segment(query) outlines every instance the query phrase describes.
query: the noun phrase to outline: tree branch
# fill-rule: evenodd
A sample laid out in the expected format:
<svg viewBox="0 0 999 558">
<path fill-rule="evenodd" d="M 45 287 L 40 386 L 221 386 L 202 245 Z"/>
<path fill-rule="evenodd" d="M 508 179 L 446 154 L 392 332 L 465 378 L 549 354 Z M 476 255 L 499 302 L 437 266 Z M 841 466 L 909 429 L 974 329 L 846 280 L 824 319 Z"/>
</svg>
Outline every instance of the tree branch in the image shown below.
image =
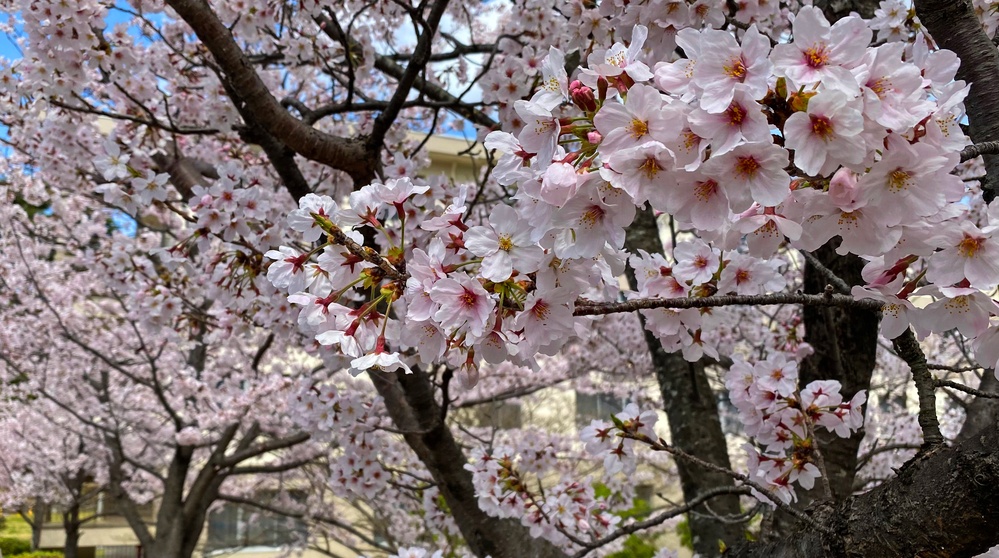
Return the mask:
<svg viewBox="0 0 999 558">
<path fill-rule="evenodd" d="M 295 446 L 308 440 L 311 436 L 307 433 L 302 432 L 285 437 L 275 439 L 258 444 L 236 452 L 220 460 L 219 465 L 222 467 L 232 467 L 248 459 L 270 452 Z"/>
<path fill-rule="evenodd" d="M 829 293 L 817 295 L 794 293 L 777 293 L 764 295 L 730 295 L 703 297 L 668 298 L 644 298 L 621 302 L 608 303 L 596 302 L 581 299 L 576 302 L 574 315 L 579 316 L 612 314 L 646 309 L 669 308 L 700 308 L 743 305 L 757 306 L 787 304 L 798 304 L 812 306 L 830 306 L 849 307 L 877 311 L 881 310 L 883 304 L 872 299 L 858 300 L 850 296 Z"/>
<path fill-rule="evenodd" d="M 717 496 L 724 494 L 736 494 L 747 495 L 751 493 L 748 487 L 741 487 L 723 486 L 710 489 L 691 499 L 684 505 L 667 510 L 649 519 L 630 524 L 592 542 L 578 541 L 584 548 L 573 555 L 573 558 L 582 558 L 594 550 L 612 542 L 621 537 L 660 525 L 667 520 L 689 512 L 703 503 Z"/>
<path fill-rule="evenodd" d="M 940 379 L 935 379 L 932 384 L 936 387 L 942 387 L 951 388 L 978 397 L 999 399 L 999 393 L 982 391 L 951 381 Z"/>
<path fill-rule="evenodd" d="M 369 150 L 377 153 L 381 148 L 386 134 L 397 117 L 419 74 L 426 66 L 430 56 L 432 43 L 441 19 L 448 4 L 448 0 L 437 0 L 432 5 L 424 26 L 423 32 L 419 38 L 412 57 L 408 64 L 404 73 L 399 79 L 397 87 L 386 108 L 375 118 L 370 135 L 367 140 L 367 146 Z"/>
<path fill-rule="evenodd" d="M 224 75 L 223 82 L 235 105 L 248 121 L 258 125 L 275 139 L 295 152 L 309 159 L 347 173 L 358 185 L 370 182 L 379 163 L 359 140 L 334 136 L 311 127 L 297 119 L 281 107 L 236 42 L 228 28 L 221 22 L 206 0 L 168 0 L 167 2 L 191 28 L 211 53 Z"/>
<path fill-rule="evenodd" d="M 909 365 L 917 390 L 919 407 L 918 422 L 922 430 L 923 438 L 923 449 L 928 450 L 943 443 L 944 439 L 940 431 L 938 419 L 936 413 L 935 382 L 928 368 L 925 356 L 910 327 L 892 341 L 896 353 Z"/>
<path fill-rule="evenodd" d="M 985 141 L 987 142 L 978 143 L 969 146 L 963 149 L 960 153 L 960 160 L 962 163 L 982 155 L 988 154 L 992 155 L 999 154 L 999 141 Z"/>
<path fill-rule="evenodd" d="M 427 81 L 418 76 L 413 83 L 412 87 L 429 98 L 441 102 L 454 104 L 452 111 L 473 123 L 488 129 L 496 128 L 497 124 L 495 120 L 481 111 L 464 103 L 441 86 Z M 342 44 L 348 45 L 352 48 L 359 47 L 356 42 L 344 35 L 337 25 L 328 16 L 320 15 L 315 18 L 323 32 L 333 40 Z M 399 81 L 405 73 L 405 69 L 390 58 L 385 56 L 376 56 L 374 63 L 375 68 Z"/>
</svg>

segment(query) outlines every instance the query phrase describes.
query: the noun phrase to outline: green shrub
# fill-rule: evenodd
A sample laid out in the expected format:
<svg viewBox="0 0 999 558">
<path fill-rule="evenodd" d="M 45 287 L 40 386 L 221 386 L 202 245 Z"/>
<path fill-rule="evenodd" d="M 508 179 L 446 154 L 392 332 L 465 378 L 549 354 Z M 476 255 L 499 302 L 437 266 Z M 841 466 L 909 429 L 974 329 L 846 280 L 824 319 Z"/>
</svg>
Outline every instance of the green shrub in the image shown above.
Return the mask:
<svg viewBox="0 0 999 558">
<path fill-rule="evenodd" d="M 4 538 L 0 538 L 0 553 L 6 558 L 26 554 L 31 552 L 31 545 L 29 541 L 13 538 L 6 537 Z"/>
<path fill-rule="evenodd" d="M 693 540 L 692 531 L 688 519 L 685 518 L 679 522 L 676 527 L 676 532 L 680 540 L 681 546 L 693 550 Z"/>
</svg>

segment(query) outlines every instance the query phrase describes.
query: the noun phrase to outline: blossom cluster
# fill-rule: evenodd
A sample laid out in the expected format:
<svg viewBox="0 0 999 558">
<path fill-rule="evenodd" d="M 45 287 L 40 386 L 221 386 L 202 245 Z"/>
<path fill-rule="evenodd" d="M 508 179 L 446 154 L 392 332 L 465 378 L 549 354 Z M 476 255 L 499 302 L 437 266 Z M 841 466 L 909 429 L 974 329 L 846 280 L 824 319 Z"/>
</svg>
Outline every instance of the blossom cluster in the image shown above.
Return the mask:
<svg viewBox="0 0 999 558">
<path fill-rule="evenodd" d="M 542 476 L 554 470 L 557 449 L 551 445 L 542 446 L 527 441 L 513 446 L 498 446 L 489 450 L 475 449 L 464 468 L 471 471 L 480 507 L 487 513 L 496 517 L 517 519 L 530 530 L 531 536 L 544 538 L 555 544 L 568 548 L 573 546 L 567 534 L 577 538 L 598 538 L 608 533 L 621 521 L 620 516 L 611 513 L 608 500 L 596 496 L 590 478 L 562 478 L 556 483 L 542 487 Z"/>
<path fill-rule="evenodd" d="M 374 409 L 380 405 L 380 398 L 369 398 L 359 386 L 349 385 L 345 388 L 331 383 L 316 385 L 303 385 L 294 396 L 289 408 L 293 410 L 292 418 L 297 424 L 318 436 L 334 440 L 345 449 L 330 462 L 331 478 L 330 485 L 336 493 L 345 497 L 356 496 L 371 498 L 384 489 L 391 476 L 385 469 L 379 458 L 380 434 L 374 431 L 378 421 Z"/>
<path fill-rule="evenodd" d="M 553 47 L 537 67 L 542 87 L 529 99 L 512 103 L 522 126 L 518 133 L 490 132 L 484 143 L 501 154 L 491 177 L 501 186 L 516 188 L 512 204 L 480 208 L 465 190 L 441 202 L 433 185 L 416 177 L 391 178 L 362 187 L 342 206 L 329 196 L 307 195 L 287 223 L 310 243 L 325 233 L 328 244 L 309 249 L 287 246 L 269 252 L 268 278 L 301 308 L 299 324 L 321 344 L 349 357 L 353 371 L 409 369 L 414 363 L 449 362 L 467 384 L 475 384 L 481 361 L 533 364 L 535 354 L 555 354 L 582 324 L 572 317 L 579 299 L 610 300 L 618 296 L 625 232 L 643 205 L 669 215 L 677 227 L 698 235 L 675 243 L 670 258 L 640 252 L 629 257 L 640 284 L 628 297 L 673 298 L 777 292 L 786 285 L 776 253 L 785 246 L 811 251 L 838 235 L 840 251 L 890 263 L 902 258 L 925 266 L 941 300 L 958 296 L 952 285 L 987 291 L 999 282 L 999 268 L 991 264 L 993 226 L 980 229 L 961 219 L 965 183 L 951 173 L 967 140 L 959 125 L 967 85 L 954 79 L 956 59 L 947 51 L 929 50 L 927 38 L 868 47 L 873 32 L 865 20 L 849 16 L 830 26 L 818 8 L 804 7 L 793 21 L 793 41 L 772 46 L 769 38 L 752 25 L 739 37 L 714 29 L 683 28 L 675 38 L 686 57 L 653 63 L 645 26 L 635 26 L 631 41 L 593 52 L 573 80 L 566 72 L 563 52 Z M 670 351 L 680 351 L 690 360 L 718 354 L 708 334 L 714 315 L 699 310 L 644 310 L 647 325 Z M 980 359 L 994 365 L 999 348 L 980 326 L 977 332 Z M 889 309 L 900 293 L 881 290 Z M 936 320 L 925 331 L 944 331 L 948 326 Z"/>
<path fill-rule="evenodd" d="M 635 438 L 619 436 L 620 432 L 628 432 L 640 438 L 651 440 L 659 439 L 654 430 L 658 417 L 657 412 L 650 410 L 641 411 L 637 404 L 629 403 L 622 411 L 614 415 L 613 423 L 600 419 L 594 420 L 579 434 L 588 453 L 603 458 L 604 469 L 609 474 L 620 472 L 630 476 L 636 472 L 637 460 L 634 450 Z"/>
<path fill-rule="evenodd" d="M 808 490 L 814 488 L 815 480 L 823 474 L 819 457 L 821 451 L 814 431 L 820 426 L 846 439 L 865 424 L 862 406 L 866 399 L 866 391 L 859 391 L 848 401 L 843 400 L 840 383 L 836 381 L 814 381 L 799 389 L 797 363 L 780 353 L 775 353 L 753 365 L 737 357 L 724 378 L 730 399 L 739 411 L 739 419 L 748 434 L 763 450 L 748 443 L 744 447 L 748 455 L 749 478 L 768 490 L 769 497 L 754 491 L 760 500 L 771 504 L 773 497 L 787 504 L 796 499 L 794 483 Z"/>
</svg>

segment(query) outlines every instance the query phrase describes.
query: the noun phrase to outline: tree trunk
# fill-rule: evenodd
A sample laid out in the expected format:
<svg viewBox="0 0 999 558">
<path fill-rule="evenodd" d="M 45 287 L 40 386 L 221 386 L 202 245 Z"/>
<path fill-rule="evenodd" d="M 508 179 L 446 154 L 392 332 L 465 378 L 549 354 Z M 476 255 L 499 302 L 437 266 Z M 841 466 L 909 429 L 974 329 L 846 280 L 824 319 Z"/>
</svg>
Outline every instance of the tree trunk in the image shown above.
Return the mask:
<svg viewBox="0 0 999 558">
<path fill-rule="evenodd" d="M 955 441 L 960 442 L 967 440 L 989 425 L 999 423 L 999 399 L 980 397 L 976 397 L 968 406 L 966 410 L 966 419 Z M 995 371 L 991 369 L 985 369 L 982 379 L 978 389 L 985 392 L 994 393 L 999 393 L 999 379 L 996 378 Z"/>
<path fill-rule="evenodd" d="M 388 411 L 396 427 L 404 431 L 404 438 L 428 470 L 436 483 L 461 533 L 472 552 L 482 558 L 564 558 L 565 554 L 547 541 L 531 537 L 527 529 L 516 520 L 491 517 L 481 510 L 478 504 L 471 473 L 464 469 L 467 459 L 443 419 L 440 407 L 435 401 L 432 386 L 426 373 L 414 366 L 414 374 L 391 373 L 376 373 L 371 376 L 378 393 L 384 398 Z"/>
<path fill-rule="evenodd" d="M 65 535 L 65 540 L 63 553 L 65 558 L 77 558 L 79 553 L 80 522 L 78 505 L 73 505 L 65 513 L 63 519 L 63 523 Z"/>
<path fill-rule="evenodd" d="M 808 307 L 802 309 L 806 340 L 816 352 L 803 360 L 799 376 L 799 384 L 803 387 L 814 380 L 838 380 L 844 400 L 850 400 L 859 390 L 868 390 L 876 361 L 876 355 L 879 324 L 877 314 L 866 310 Z M 826 474 L 834 502 L 842 502 L 852 495 L 858 460 L 858 450 L 865 433 L 862 427 L 849 438 L 842 438 L 823 429 L 816 429 L 816 437 L 823 455 Z M 840 256 L 834 251 L 841 240 L 837 237 L 814 252 L 814 256 L 825 268 L 850 285 L 864 284 L 861 274 L 864 262 L 854 255 Z M 774 514 L 762 533 L 765 540 L 785 537 L 798 527 L 797 521 L 787 514 L 778 512 Z M 827 272 L 810 262 L 806 262 L 804 274 L 804 291 L 811 294 L 822 293 L 830 283 Z M 798 500 L 793 506 L 804 510 L 816 501 L 825 499 L 822 483 L 816 483 L 812 490 L 796 489 Z"/>
<path fill-rule="evenodd" d="M 999 425 L 993 423 L 955 447 L 939 447 L 914 459 L 901 468 L 897 476 L 867 493 L 853 497 L 835 506 L 817 510 L 812 516 L 827 534 L 813 526 L 801 527 L 781 540 L 769 543 L 745 543 L 726 552 L 726 558 L 914 558 L 951 558 L 976 556 L 999 543 L 999 448 Z"/>
<path fill-rule="evenodd" d="M 43 526 L 50 513 L 51 507 L 48 503 L 40 501 L 36 501 L 31 509 L 31 521 L 28 521 L 32 531 L 31 538 L 31 542 L 32 548 L 37 550 L 40 544 Z"/>
<path fill-rule="evenodd" d="M 868 390 L 875 365 L 879 324 L 877 315 L 867 310 L 807 307 L 802 308 L 805 327 L 805 340 L 815 349 L 815 353 L 804 360 L 800 375 L 800 383 L 802 387 L 815 380 L 836 380 L 841 382 L 843 399 L 849 401 L 859 390 Z M 824 459 L 833 497 L 838 501 L 846 499 L 852 492 L 860 443 L 865 435 L 863 429 L 844 439 L 819 428 L 817 435 Z M 856 256 L 841 256 L 835 253 L 838 238 L 813 253 L 822 264 L 849 285 L 864 284 L 861 274 L 864 262 Z M 809 293 L 822 293 L 830 282 L 828 277 L 814 265 L 807 263 L 804 274 L 804 292 Z M 822 494 L 818 483 L 815 489 L 807 492 L 799 490 L 802 508 Z"/>
<path fill-rule="evenodd" d="M 731 468 L 726 441 L 721 428 L 716 397 L 709 384 L 703 362 L 689 363 L 679 354 L 666 352 L 654 334 L 645 328 L 644 318 L 639 314 L 668 419 L 672 444 L 681 450 L 727 469 Z M 694 510 L 688 516 L 695 551 L 705 557 L 719 555 L 719 541 L 731 544 L 743 538 L 743 525 L 718 520 L 713 515 L 734 516 L 740 513 L 739 497 L 733 494 L 719 496 Z M 731 477 L 677 460 L 676 464 L 680 477 L 684 499 L 689 500 L 712 488 L 735 486 Z M 651 253 L 663 253 L 663 248 L 655 215 L 651 209 L 639 211 L 627 234 L 626 248 L 635 254 L 639 248 Z M 634 290 L 638 286 L 633 271 L 629 268 L 627 273 L 630 285 Z"/>
</svg>

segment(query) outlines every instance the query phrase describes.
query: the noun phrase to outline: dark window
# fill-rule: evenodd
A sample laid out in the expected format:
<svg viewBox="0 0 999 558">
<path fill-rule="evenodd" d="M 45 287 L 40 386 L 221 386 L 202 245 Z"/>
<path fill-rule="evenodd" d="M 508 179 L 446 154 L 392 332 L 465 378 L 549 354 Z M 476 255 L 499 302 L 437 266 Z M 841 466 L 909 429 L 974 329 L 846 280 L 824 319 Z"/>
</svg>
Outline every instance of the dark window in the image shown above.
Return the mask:
<svg viewBox="0 0 999 558">
<path fill-rule="evenodd" d="M 626 401 L 622 398 L 610 393 L 603 393 L 589 394 L 576 391 L 576 422 L 578 426 L 583 427 L 588 426 L 592 420 L 609 420 L 611 416 L 622 411 L 625 405 Z"/>
<path fill-rule="evenodd" d="M 246 505 L 227 503 L 209 516 L 207 539 L 205 547 L 206 552 L 223 549 L 231 549 L 256 546 L 276 548 L 300 543 L 307 535 L 307 526 L 303 520 L 284 516 Z M 270 497 L 265 494 L 260 501 L 267 501 Z"/>
<path fill-rule="evenodd" d="M 477 408 L 478 420 L 479 426 L 499 428 L 505 429 L 518 428 L 522 427 L 522 417 L 521 406 L 517 403 L 500 402 L 480 404 Z"/>
<path fill-rule="evenodd" d="M 96 558 L 140 558 L 141 554 L 140 547 L 133 545 L 129 546 L 104 546 L 96 548 Z"/>
</svg>

